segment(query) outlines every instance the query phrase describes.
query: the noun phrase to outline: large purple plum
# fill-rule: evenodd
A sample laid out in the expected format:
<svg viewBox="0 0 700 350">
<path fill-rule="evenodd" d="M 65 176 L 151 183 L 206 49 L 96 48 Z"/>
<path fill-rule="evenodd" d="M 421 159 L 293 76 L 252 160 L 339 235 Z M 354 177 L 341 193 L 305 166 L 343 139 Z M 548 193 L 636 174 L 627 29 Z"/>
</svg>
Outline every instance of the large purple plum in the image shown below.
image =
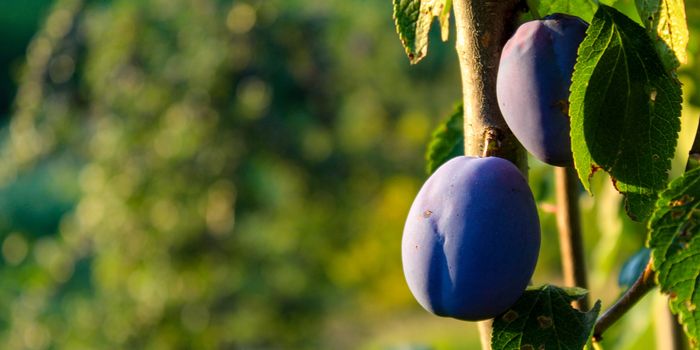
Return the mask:
<svg viewBox="0 0 700 350">
<path fill-rule="evenodd" d="M 529 282 L 535 267 L 540 247 L 540 228 L 535 202 L 525 179 L 516 167 L 506 160 L 494 157 L 476 158 L 461 156 L 448 161 L 435 171 L 422 187 L 412 205 L 403 231 L 402 250 L 403 269 L 409 287 L 418 302 L 427 310 L 437 315 L 466 320 L 480 320 L 492 318 L 503 312 L 519 298 Z"/>
<path fill-rule="evenodd" d="M 558 166 L 569 166 L 573 164 L 570 137 L 570 119 L 568 113 L 568 100 L 572 74 L 576 59 L 578 47 L 584 38 L 588 25 L 578 17 L 560 14 L 553 14 L 543 19 L 524 23 L 508 41 L 502 52 L 497 79 L 497 96 L 500 109 L 508 126 L 516 137 L 528 151 L 543 162 Z"/>
</svg>

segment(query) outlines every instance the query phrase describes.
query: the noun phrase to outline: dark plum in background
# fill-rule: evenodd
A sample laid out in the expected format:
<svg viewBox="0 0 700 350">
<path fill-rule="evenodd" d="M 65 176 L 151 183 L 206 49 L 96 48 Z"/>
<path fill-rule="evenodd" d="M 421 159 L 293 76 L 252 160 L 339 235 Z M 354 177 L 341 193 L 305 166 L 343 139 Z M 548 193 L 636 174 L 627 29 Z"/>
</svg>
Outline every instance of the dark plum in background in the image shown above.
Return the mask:
<svg viewBox="0 0 700 350">
<path fill-rule="evenodd" d="M 578 47 L 584 38 L 587 25 L 581 18 L 560 14 L 554 14 L 539 20 L 527 22 L 520 26 L 504 47 L 500 61 L 497 82 L 497 94 L 499 106 L 504 118 L 512 132 L 528 151 L 543 162 L 557 166 L 569 166 L 573 164 L 570 139 L 570 122 L 568 114 L 568 98 Z"/>
<path fill-rule="evenodd" d="M 426 181 L 412 204 L 403 233 L 402 250 L 403 267 L 408 286 L 419 303 L 427 310 L 437 315 L 466 320 L 479 320 L 492 318 L 503 312 L 518 299 L 526 287 L 535 268 L 540 246 L 540 229 L 535 202 L 525 179 L 516 167 L 506 160 L 494 157 L 473 158 L 463 156 L 454 158 L 443 165 Z"/>
</svg>

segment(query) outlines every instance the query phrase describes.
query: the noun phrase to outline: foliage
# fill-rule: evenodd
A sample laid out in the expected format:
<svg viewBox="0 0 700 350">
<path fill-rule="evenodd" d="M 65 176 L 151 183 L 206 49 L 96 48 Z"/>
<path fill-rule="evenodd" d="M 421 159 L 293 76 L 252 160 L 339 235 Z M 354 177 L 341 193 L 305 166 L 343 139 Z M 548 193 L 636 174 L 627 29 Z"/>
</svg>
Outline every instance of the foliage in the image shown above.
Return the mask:
<svg viewBox="0 0 700 350">
<path fill-rule="evenodd" d="M 597 1 L 593 0 L 529 0 L 528 5 L 537 16 L 535 17 L 542 17 L 548 14 L 559 13 L 563 13 L 576 16 L 581 18 L 587 22 L 590 22 L 597 7 Z"/>
<path fill-rule="evenodd" d="M 637 0 L 636 3 L 642 21 L 649 32 L 650 36 L 654 41 L 657 51 L 667 70 L 672 70 L 687 62 L 687 56 L 686 49 L 689 38 L 688 28 L 686 23 L 685 4 L 684 0 L 663 0 L 661 1 Z"/>
<path fill-rule="evenodd" d="M 421 157 L 431 124 L 460 96 L 458 68 L 451 45 L 435 45 L 421 64 L 409 70 L 395 36 L 386 2 L 351 2 L 339 0 L 172 0 L 58 0 L 39 22 L 46 0 L 2 3 L 3 62 L 16 62 L 35 23 L 43 23 L 28 47 L 26 61 L 10 66 L 19 83 L 10 125 L 0 132 L 0 253 L 0 279 L 0 347 L 9 349 L 192 348 L 382 348 L 401 346 L 420 348 L 475 348 L 474 327 L 428 318 L 411 299 L 402 277 L 399 257 L 400 233 L 410 201 L 425 176 Z M 639 249 L 645 236 L 641 225 L 628 220 L 619 207 L 621 200 L 603 176 L 590 179 L 597 197 L 581 196 L 586 244 L 591 267 L 591 294 L 610 304 L 621 291 L 614 285 L 619 262 Z M 552 178 L 548 167 L 530 162 L 530 183 L 539 205 L 544 243 L 534 281 L 556 281 L 559 263 L 554 225 Z M 394 6 L 413 3 L 416 18 L 398 25 L 416 58 L 427 52 L 428 41 L 440 38 L 427 30 L 438 15 L 443 35 L 447 33 L 450 1 L 395 1 Z M 631 0 L 608 1 L 631 19 L 646 26 L 655 48 L 670 48 L 681 61 L 684 46 L 679 8 L 656 17 L 658 22 L 641 21 Z M 659 51 L 667 73 L 680 76 L 690 113 L 700 104 L 697 33 L 700 16 L 696 0 L 688 0 L 685 5 L 690 26 L 688 63 L 673 71 L 663 50 Z M 653 340 L 653 317 L 643 302 L 618 328 L 611 328 L 602 345 L 618 350 L 643 348 Z M 529 1 L 535 18 L 555 10 L 592 18 L 594 1 Z M 9 80 L 0 74 L 0 114 L 5 114 L 11 95 Z M 675 222 L 653 234 L 649 242 L 661 242 L 679 222 Z M 661 28 L 670 28 L 678 42 L 665 40 Z M 674 304 L 686 319 L 691 304 Z M 662 199 L 657 217 L 667 219 Z M 546 287 L 550 296 L 558 295 L 557 287 Z M 672 273 L 662 283 L 678 283 Z M 571 338 L 588 336 L 588 327 Z"/>
<path fill-rule="evenodd" d="M 681 88 L 677 69 L 687 62 L 686 47 L 696 51 L 686 22 L 685 1 L 635 1 L 637 13 L 623 13 L 610 6 L 617 1 L 533 1 L 528 2 L 531 17 L 538 18 L 552 12 L 561 12 L 581 16 L 592 22 L 579 49 L 569 100 L 570 106 L 572 149 L 577 170 L 585 188 L 590 192 L 593 174 L 601 169 L 608 173 L 615 188 L 625 196 L 627 213 L 633 220 L 644 221 L 651 216 L 649 224 L 649 241 L 654 269 L 657 273 L 662 291 L 670 295 L 671 308 L 685 328 L 694 349 L 698 345 L 696 306 L 694 287 L 700 267 L 693 251 L 695 224 L 696 170 L 691 171 L 672 183 L 657 202 L 658 195 L 666 188 L 672 158 L 688 159 L 676 154 L 681 126 Z M 497 318 L 494 324 L 494 336 L 491 344 L 494 349 L 547 347 L 580 348 L 584 346 L 596 321 L 594 315 L 577 325 L 585 325 L 584 329 L 577 329 L 572 325 L 559 327 L 571 331 L 561 335 L 561 340 L 546 345 L 538 340 L 557 338 L 541 336 L 542 322 L 520 320 L 521 312 L 510 310 Z M 562 310 L 547 310 L 548 303 L 540 304 L 537 298 L 526 293 L 514 307 L 547 320 L 566 319 L 566 312 L 577 312 L 567 305 L 575 299 L 564 299 Z M 649 250 L 643 249 L 625 264 L 620 275 L 620 284 L 626 287 L 632 285 L 646 265 Z M 442 157 L 435 149 L 448 149 L 447 127 L 442 125 L 429 148 L 429 162 Z M 618 4 L 629 12 L 629 0 Z M 613 305 L 612 313 L 630 311 L 626 309 L 616 310 Z M 596 315 L 600 306 L 599 302 L 594 310 Z M 690 93 L 692 101 L 697 92 Z M 517 323 L 515 330 L 511 328 L 513 322 Z M 681 68 L 681 75 L 689 74 Z M 648 290 L 638 292 L 634 298 Z"/>
<path fill-rule="evenodd" d="M 696 286 L 700 277 L 698 254 L 700 247 L 697 239 L 699 231 L 698 220 L 698 206 L 700 206 L 700 168 L 696 168 L 670 184 L 668 189 L 661 194 L 657 204 L 657 209 L 649 222 L 650 235 L 648 243 L 650 247 L 654 270 L 658 272 L 658 283 L 663 293 L 671 295 L 670 301 L 671 309 L 674 313 L 679 315 L 679 320 L 684 326 L 693 348 L 697 348 L 700 337 L 700 314 L 696 308 L 700 300 L 696 292 Z"/>
<path fill-rule="evenodd" d="M 16 215 L 3 229 L 3 288 L 1 348 L 317 348 L 329 341 L 353 348 L 362 338 L 339 341 L 325 320 L 331 312 L 338 316 L 363 304 L 364 294 L 374 295 L 374 305 L 401 310 L 411 304 L 401 282 L 400 262 L 389 258 L 394 239 L 403 222 L 403 200 L 416 191 L 423 161 L 410 155 L 423 149 L 429 118 L 459 95 L 446 89 L 442 98 L 418 99 L 395 86 L 426 86 L 421 91 L 439 91 L 438 82 L 448 85 L 459 78 L 446 69 L 408 76 L 405 67 L 387 64 L 401 57 L 400 46 L 384 45 L 394 37 L 380 10 L 361 18 L 351 15 L 368 5 L 320 1 L 312 7 L 309 1 L 91 1 L 58 0 L 30 46 L 11 124 L 3 136 L 1 182 L 31 199 L 22 182 L 43 174 L 54 178 L 61 166 L 69 169 L 60 186 L 76 190 L 63 197 L 37 186 L 47 204 L 60 199 L 58 209 L 49 211 L 51 226 L 22 226 Z"/>
<path fill-rule="evenodd" d="M 451 158 L 464 154 L 463 123 L 463 106 L 460 102 L 455 108 L 451 115 L 434 130 L 426 153 L 426 172 L 429 176 L 441 165 Z"/>
<path fill-rule="evenodd" d="M 601 169 L 609 173 L 616 188 L 625 195 L 628 213 L 633 219 L 642 221 L 650 215 L 658 192 L 665 187 L 680 128 L 680 113 L 681 95 L 680 84 L 663 67 L 650 40 L 642 28 L 615 9 L 601 4 L 580 47 L 571 88 L 570 103 L 572 145 L 576 169 L 586 188 L 591 189 L 589 180 L 595 171 Z"/>
<path fill-rule="evenodd" d="M 9 116 L 9 112 L 14 94 L 12 81 L 18 76 L 18 72 L 24 57 L 25 43 L 30 40 L 39 25 L 38 14 L 43 13 L 50 4 L 51 0 L 26 0 L 21 2 L 9 1 L 0 2 L 0 33 L 3 33 L 3 46 L 0 52 L 0 71 L 0 117 L 4 122 Z"/>
<path fill-rule="evenodd" d="M 451 0 L 393 0 L 393 14 L 395 21 L 397 31 L 411 63 L 418 63 L 427 54 L 429 34 L 433 18 L 438 16 L 441 29 L 441 34 L 443 41 L 447 40 L 449 32 L 449 15 L 451 11 Z"/>
<path fill-rule="evenodd" d="M 579 288 L 567 289 L 558 288 L 550 285 L 545 285 L 540 287 L 527 290 L 521 298 L 510 309 L 494 320 L 494 330 L 492 342 L 492 348 L 497 349 L 511 350 L 528 349 L 581 349 L 587 342 L 600 309 L 600 302 L 596 303 L 591 311 L 581 312 L 571 307 L 571 303 L 584 297 L 588 292 Z"/>
</svg>

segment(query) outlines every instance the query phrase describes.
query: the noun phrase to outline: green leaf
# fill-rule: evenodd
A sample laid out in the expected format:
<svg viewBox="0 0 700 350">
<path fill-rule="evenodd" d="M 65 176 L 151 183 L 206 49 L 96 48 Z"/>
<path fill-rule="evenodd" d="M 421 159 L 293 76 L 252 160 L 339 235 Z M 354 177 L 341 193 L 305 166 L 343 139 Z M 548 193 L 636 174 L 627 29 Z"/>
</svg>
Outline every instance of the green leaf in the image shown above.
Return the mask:
<svg viewBox="0 0 700 350">
<path fill-rule="evenodd" d="M 399 36 L 408 56 L 410 62 L 414 64 L 418 62 L 427 54 L 428 42 L 428 36 L 432 22 L 434 17 L 438 17 L 441 29 L 441 34 L 443 41 L 447 40 L 449 32 L 449 17 L 452 0 L 393 0 L 393 15 Z"/>
<path fill-rule="evenodd" d="M 657 208 L 649 222 L 649 229 L 650 235 L 648 244 L 651 249 L 653 268 L 657 273 L 657 279 L 662 292 L 670 295 L 669 303 L 674 314 L 679 315 L 679 319 L 688 336 L 693 348 L 698 348 L 698 339 L 700 339 L 700 312 L 697 308 L 700 303 L 700 292 L 698 288 L 700 280 L 700 167 L 688 172 L 683 176 L 671 182 L 668 189 L 661 194 L 657 204 Z"/>
<path fill-rule="evenodd" d="M 549 285 L 545 285 L 535 289 L 528 289 L 515 304 L 506 312 L 494 319 L 491 345 L 493 350 L 549 349 L 582 349 L 590 337 L 594 325 L 600 310 L 600 301 L 597 301 L 591 311 L 581 312 L 571 307 L 571 302 L 581 299 L 588 293 L 584 290 L 579 288 L 572 288 L 564 289 Z"/>
<path fill-rule="evenodd" d="M 447 120 L 440 124 L 433 133 L 426 154 L 426 171 L 428 175 L 432 174 L 437 168 L 448 160 L 459 155 L 464 155 L 463 116 L 463 104 L 459 103 Z"/>
<path fill-rule="evenodd" d="M 680 83 L 665 70 L 644 28 L 611 7 L 600 5 L 580 47 L 573 77 L 570 96 L 571 134 L 575 166 L 585 188 L 590 191 L 590 178 L 596 170 L 601 169 L 609 173 L 617 190 L 626 195 L 626 207 L 628 215 L 633 219 L 641 221 L 649 216 L 659 192 L 665 188 L 680 128 L 681 96 Z"/>
<path fill-rule="evenodd" d="M 452 0 L 444 0 L 443 3 L 444 3 L 442 11 L 438 15 L 441 31 L 441 38 L 443 41 L 447 41 L 449 37 L 449 21 L 452 3 Z"/>
<path fill-rule="evenodd" d="M 656 49 L 662 60 L 667 70 L 672 70 L 687 62 L 687 55 L 686 48 L 688 44 L 689 37 L 689 33 L 686 20 L 684 0 L 636 0 L 637 9 L 641 19 L 655 44 Z"/>
<path fill-rule="evenodd" d="M 555 13 L 562 13 L 577 16 L 589 23 L 597 7 L 597 2 L 594 0 L 529 0 L 528 5 L 534 13 L 543 16 L 549 15 Z"/>
</svg>

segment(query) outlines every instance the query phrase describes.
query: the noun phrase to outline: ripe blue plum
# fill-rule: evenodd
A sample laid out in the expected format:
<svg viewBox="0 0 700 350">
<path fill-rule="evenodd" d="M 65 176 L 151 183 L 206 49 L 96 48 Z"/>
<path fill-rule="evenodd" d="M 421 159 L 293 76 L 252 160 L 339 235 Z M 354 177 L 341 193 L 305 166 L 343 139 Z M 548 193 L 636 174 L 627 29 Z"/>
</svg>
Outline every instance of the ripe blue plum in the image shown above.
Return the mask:
<svg viewBox="0 0 700 350">
<path fill-rule="evenodd" d="M 436 315 L 474 321 L 492 318 L 505 311 L 520 297 L 527 285 L 535 268 L 540 246 L 540 226 L 534 199 L 526 180 L 515 166 L 506 160 L 494 157 L 476 158 L 461 156 L 452 159 L 438 168 L 422 187 L 412 205 L 404 229 L 402 243 L 403 270 L 410 290 L 423 307 Z"/>
<path fill-rule="evenodd" d="M 497 82 L 497 97 L 499 106 L 506 122 L 515 136 L 530 153 L 545 163 L 558 166 L 569 166 L 573 164 L 570 137 L 570 120 L 568 112 L 568 101 L 570 85 L 578 48 L 584 37 L 588 25 L 578 17 L 560 14 L 554 14 L 539 20 L 527 22 L 520 26 L 504 47 L 500 60 Z"/>
</svg>

